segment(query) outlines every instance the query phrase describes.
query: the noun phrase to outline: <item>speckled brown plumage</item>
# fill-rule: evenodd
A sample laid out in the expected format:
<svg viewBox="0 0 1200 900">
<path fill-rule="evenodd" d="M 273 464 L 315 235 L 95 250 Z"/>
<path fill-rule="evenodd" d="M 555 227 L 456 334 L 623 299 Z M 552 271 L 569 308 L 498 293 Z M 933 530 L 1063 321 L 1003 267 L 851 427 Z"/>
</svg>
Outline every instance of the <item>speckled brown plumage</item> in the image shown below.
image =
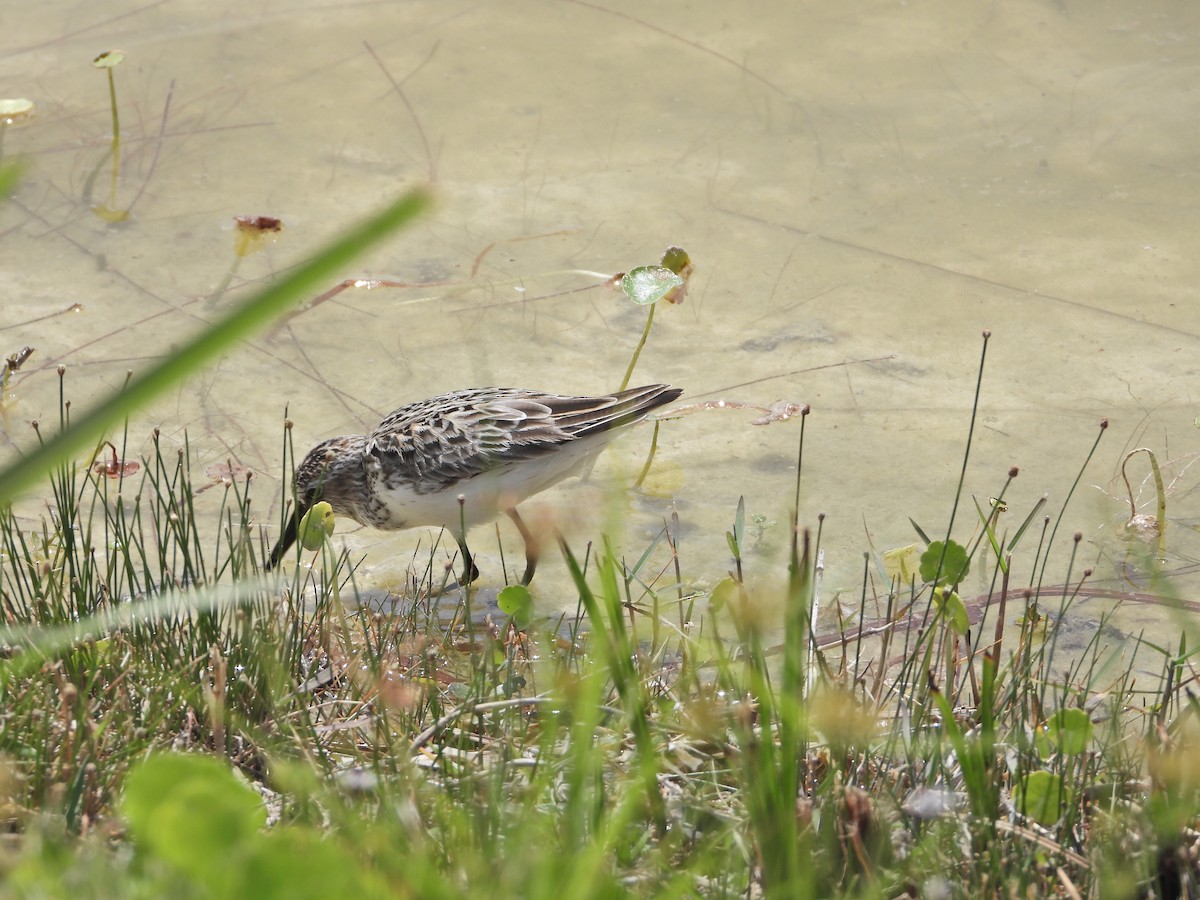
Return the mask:
<svg viewBox="0 0 1200 900">
<path fill-rule="evenodd" d="M 297 509 L 268 563 L 276 566 L 295 539 L 297 521 L 317 500 L 329 501 L 335 512 L 379 529 L 399 529 L 420 526 L 445 526 L 458 536 L 468 576 L 475 572 L 460 532 L 460 517 L 468 528 L 508 511 L 527 541 L 527 581 L 537 560 L 530 552 L 530 537 L 514 510 L 517 503 L 574 473 L 594 459 L 617 433 L 680 395 L 681 390 L 664 385 L 650 385 L 599 397 L 564 396 L 520 389 L 482 388 L 453 392 L 402 407 L 387 415 L 371 434 L 334 437 L 317 445 L 302 461 L 296 472 Z"/>
</svg>

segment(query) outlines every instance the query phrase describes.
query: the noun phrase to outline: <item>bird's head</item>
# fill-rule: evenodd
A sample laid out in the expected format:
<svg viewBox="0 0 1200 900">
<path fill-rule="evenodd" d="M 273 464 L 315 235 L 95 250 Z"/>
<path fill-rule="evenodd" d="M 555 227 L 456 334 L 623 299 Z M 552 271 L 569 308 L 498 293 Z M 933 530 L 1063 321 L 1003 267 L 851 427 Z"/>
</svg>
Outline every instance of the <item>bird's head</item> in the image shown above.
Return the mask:
<svg viewBox="0 0 1200 900">
<path fill-rule="evenodd" d="M 293 512 L 288 518 L 283 534 L 271 553 L 266 569 L 276 568 L 288 550 L 296 541 L 300 520 L 317 501 L 328 501 L 335 513 L 345 515 L 362 522 L 360 511 L 370 497 L 362 456 L 366 441 L 364 436 L 352 435 L 332 438 L 319 444 L 309 452 L 296 470 L 295 485 L 296 504 Z"/>
</svg>

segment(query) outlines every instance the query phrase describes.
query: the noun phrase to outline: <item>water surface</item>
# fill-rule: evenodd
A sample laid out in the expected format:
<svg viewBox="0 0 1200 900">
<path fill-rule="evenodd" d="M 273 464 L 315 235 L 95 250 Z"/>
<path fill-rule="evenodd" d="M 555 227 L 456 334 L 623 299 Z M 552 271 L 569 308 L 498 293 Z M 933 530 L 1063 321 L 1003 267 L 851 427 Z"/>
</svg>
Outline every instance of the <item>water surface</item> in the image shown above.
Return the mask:
<svg viewBox="0 0 1200 900">
<path fill-rule="evenodd" d="M 389 278 L 409 287 L 350 291 L 304 308 L 273 333 L 260 336 L 130 424 L 134 452 L 156 425 L 176 447 L 187 438 L 199 468 L 230 459 L 255 471 L 262 520 L 278 517 L 281 427 L 286 407 L 300 450 L 328 435 L 368 428 L 395 405 L 452 389 L 491 383 L 588 394 L 615 388 L 639 334 L 643 313 L 581 271 L 611 273 L 654 261 L 669 244 L 684 245 L 699 267 L 686 304 L 661 310 L 636 379 L 680 384 L 691 402 L 725 399 L 763 406 L 781 399 L 811 403 L 800 504 L 805 523 L 824 513 L 825 592 L 857 604 L 865 552 L 912 543 L 911 516 L 935 536 L 945 531 L 960 470 L 985 328 L 992 331 L 958 537 L 965 541 L 976 517 L 969 495 L 987 501 L 1014 465 L 1022 470 L 1008 496 L 1012 529 L 1044 492 L 1056 515 L 1105 417 L 1110 426 L 1065 515 L 1048 581 L 1064 577 L 1072 533 L 1082 533 L 1078 562 L 1112 583 L 1126 549 L 1111 537 L 1128 516 L 1118 470 L 1125 451 L 1148 445 L 1164 464 L 1170 491 L 1169 569 L 1193 566 L 1194 542 L 1198 258 L 1193 248 L 1200 11 L 1174 2 L 854 3 L 588 3 L 47 3 L 0 11 L 0 85 L 38 104 L 34 121 L 6 130 L 4 154 L 28 154 L 34 166 L 0 216 L 0 351 L 37 350 L 10 386 L 2 437 L 10 452 L 33 442 L 28 420 L 56 421 L 60 363 L 74 404 L 85 405 L 345 226 L 413 185 L 434 184 L 437 211 L 344 275 Z M 724 536 L 741 495 L 765 527 L 746 560 L 751 573 L 780 576 L 798 435 L 796 422 L 755 427 L 753 412 L 723 410 L 670 422 L 660 441 L 667 496 L 629 499 L 622 547 L 636 557 L 669 515 L 679 513 L 685 571 L 710 584 L 730 567 Z M 113 48 L 128 54 L 116 73 L 124 145 L 116 203 L 130 218 L 110 225 L 89 209 L 108 200 L 108 89 L 91 58 Z M 552 492 L 535 506 L 585 542 L 608 513 L 603 465 L 590 486 Z M 367 556 L 361 577 L 398 585 L 425 532 L 387 535 L 359 530 L 345 540 Z M 245 259 L 220 304 L 211 299 L 232 261 L 234 215 L 276 215 L 286 228 L 274 246 Z M 1143 605 L 1122 616 L 1127 631 L 1159 618 L 1162 637 L 1177 633 L 1178 621 Z M 562 566 L 548 561 L 536 584 L 549 604 L 563 585 Z M 1144 456 L 1131 464 L 1136 503 L 1153 507 Z M 633 468 L 644 451 L 645 433 L 627 438 L 611 461 Z M 474 542 L 495 562 L 495 540 L 484 528 Z"/>
</svg>

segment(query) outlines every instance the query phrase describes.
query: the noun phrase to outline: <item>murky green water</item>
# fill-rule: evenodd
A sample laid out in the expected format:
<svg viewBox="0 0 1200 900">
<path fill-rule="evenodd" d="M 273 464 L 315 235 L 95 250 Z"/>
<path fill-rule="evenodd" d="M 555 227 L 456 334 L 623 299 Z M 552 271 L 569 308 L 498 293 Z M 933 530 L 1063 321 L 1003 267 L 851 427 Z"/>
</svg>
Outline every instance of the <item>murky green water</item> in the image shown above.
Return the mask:
<svg viewBox="0 0 1200 900">
<path fill-rule="evenodd" d="M 1123 549 L 1108 538 L 1126 517 L 1118 471 L 1126 450 L 1149 445 L 1166 465 L 1171 517 L 1195 520 L 1197 302 L 1200 262 L 1193 248 L 1200 11 L 1173 3 L 854 4 L 763 3 L 748 7 L 706 1 L 692 4 L 591 3 L 39 3 L 0 10 L 0 91 L 36 102 L 37 118 L 5 132 L 4 154 L 28 154 L 35 165 L 0 215 L 0 351 L 37 350 L 10 385 L 3 439 L 10 449 L 31 443 L 28 419 L 57 419 L 57 365 L 66 364 L 69 395 L 82 406 L 221 311 L 209 301 L 233 261 L 233 215 L 276 215 L 286 226 L 277 243 L 243 261 L 223 304 L 300 259 L 341 227 L 412 185 L 433 182 L 440 198 L 435 214 L 345 275 L 393 278 L 411 287 L 346 293 L 307 308 L 178 391 L 130 428 L 134 451 L 155 424 L 178 446 L 187 435 L 200 468 L 231 459 L 257 472 L 261 514 L 280 471 L 280 424 L 287 407 L 302 451 L 322 437 L 369 427 L 395 405 L 448 390 L 487 383 L 586 393 L 613 389 L 638 336 L 643 314 L 575 269 L 609 273 L 652 261 L 671 243 L 687 247 L 699 267 L 686 305 L 662 310 L 637 378 L 683 385 L 690 400 L 811 402 L 802 504 L 806 522 L 825 512 L 826 591 L 857 601 L 867 531 L 878 551 L 913 541 L 910 515 L 932 533 L 944 532 L 959 471 L 984 329 L 993 331 L 966 490 L 985 500 L 1016 464 L 1011 529 L 1044 492 L 1056 513 L 1104 417 L 1111 425 L 1059 531 L 1084 533 L 1079 558 L 1107 578 Z M 714 581 L 728 568 L 724 537 L 740 494 L 769 524 L 748 567 L 779 574 L 798 430 L 794 423 L 751 426 L 752 412 L 724 410 L 688 416 L 663 430 L 661 456 L 683 474 L 668 498 L 637 502 L 623 543 L 636 556 L 668 515 L 679 512 L 685 570 Z M 108 200 L 108 87 L 90 59 L 116 47 L 128 55 L 116 72 L 124 144 L 116 204 L 130 219 L 113 226 L 88 209 Z M 368 555 L 363 576 L 397 582 L 423 535 L 357 531 L 346 539 Z M 538 504 L 578 535 L 595 535 L 578 521 L 595 496 L 588 487 L 553 492 Z M 1172 568 L 1195 560 L 1194 532 L 1176 522 L 1168 544 Z M 563 582 L 561 567 L 548 563 L 536 584 L 550 597 Z M 616 454 L 636 466 L 645 438 L 633 435 Z M 1140 460 L 1133 481 L 1143 505 L 1153 498 Z M 975 512 L 967 499 L 958 514 L 965 539 Z M 1125 621 L 1131 631 L 1151 616 L 1140 606 Z M 487 532 L 474 542 L 495 557 Z"/>
</svg>

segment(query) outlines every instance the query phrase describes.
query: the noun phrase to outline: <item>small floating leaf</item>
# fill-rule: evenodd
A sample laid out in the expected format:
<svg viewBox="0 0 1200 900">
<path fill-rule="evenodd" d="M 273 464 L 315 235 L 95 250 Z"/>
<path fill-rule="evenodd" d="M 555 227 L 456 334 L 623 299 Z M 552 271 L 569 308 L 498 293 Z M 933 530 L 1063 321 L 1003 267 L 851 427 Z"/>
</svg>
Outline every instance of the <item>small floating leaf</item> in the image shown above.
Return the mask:
<svg viewBox="0 0 1200 900">
<path fill-rule="evenodd" d="M 334 533 L 335 523 L 335 517 L 331 506 L 328 502 L 320 501 L 312 506 L 301 519 L 298 530 L 298 540 L 306 550 L 315 551 L 320 549 L 328 538 Z"/>
<path fill-rule="evenodd" d="M 674 289 L 681 286 L 685 283 L 683 278 L 663 266 L 642 266 L 634 269 L 624 275 L 620 281 L 621 290 L 634 302 L 640 305 L 651 305 L 656 303 Z"/>
<path fill-rule="evenodd" d="M 12 124 L 26 119 L 32 116 L 35 107 L 32 101 L 24 98 L 12 98 L 8 99 L 0 99 L 0 121 L 6 124 Z"/>
<path fill-rule="evenodd" d="M 969 559 L 965 548 L 951 540 L 947 542 L 935 541 L 930 543 L 921 557 L 920 572 L 923 581 L 932 583 L 936 580 L 937 584 L 958 585 L 969 571 Z"/>
<path fill-rule="evenodd" d="M 1026 815 L 1047 826 L 1053 825 L 1060 818 L 1066 794 L 1061 777 L 1051 772 L 1040 769 L 1031 773 L 1026 780 L 1017 784 L 1018 809 Z"/>
<path fill-rule="evenodd" d="M 93 59 L 92 64 L 95 67 L 101 69 L 110 69 L 115 67 L 121 63 L 124 59 L 125 55 L 122 51 L 116 50 L 103 52 Z"/>
<path fill-rule="evenodd" d="M 1089 716 L 1084 710 L 1077 708 L 1059 709 L 1048 721 L 1042 734 L 1050 749 L 1066 754 L 1079 754 L 1085 751 L 1094 731 L 1094 727 Z"/>
<path fill-rule="evenodd" d="M 518 629 L 527 628 L 533 617 L 533 598 L 527 587 L 519 584 L 507 586 L 499 591 L 497 598 L 497 605 L 506 615 L 510 616 Z"/>
<path fill-rule="evenodd" d="M 259 251 L 268 243 L 273 242 L 284 227 L 280 219 L 267 216 L 236 216 L 234 220 L 236 227 L 235 256 L 244 257 Z"/>
<path fill-rule="evenodd" d="M 111 456 L 108 460 L 102 459 L 94 462 L 92 469 L 96 475 L 105 475 L 110 478 L 118 478 L 135 473 L 141 468 L 137 462 L 126 461 L 118 457 L 116 447 L 110 442 L 104 442 L 100 449 L 101 454 L 105 445 L 111 449 Z"/>
<path fill-rule="evenodd" d="M 890 579 L 898 580 L 901 585 L 906 585 L 910 583 L 919 571 L 920 561 L 920 552 L 917 544 L 912 544 L 905 547 L 891 549 L 883 552 L 883 562 L 884 568 Z"/>
<path fill-rule="evenodd" d="M 139 462 L 119 460 L 114 458 L 110 461 L 97 461 L 93 466 L 94 473 L 112 478 L 118 478 L 136 473 L 140 468 Z"/>
</svg>

